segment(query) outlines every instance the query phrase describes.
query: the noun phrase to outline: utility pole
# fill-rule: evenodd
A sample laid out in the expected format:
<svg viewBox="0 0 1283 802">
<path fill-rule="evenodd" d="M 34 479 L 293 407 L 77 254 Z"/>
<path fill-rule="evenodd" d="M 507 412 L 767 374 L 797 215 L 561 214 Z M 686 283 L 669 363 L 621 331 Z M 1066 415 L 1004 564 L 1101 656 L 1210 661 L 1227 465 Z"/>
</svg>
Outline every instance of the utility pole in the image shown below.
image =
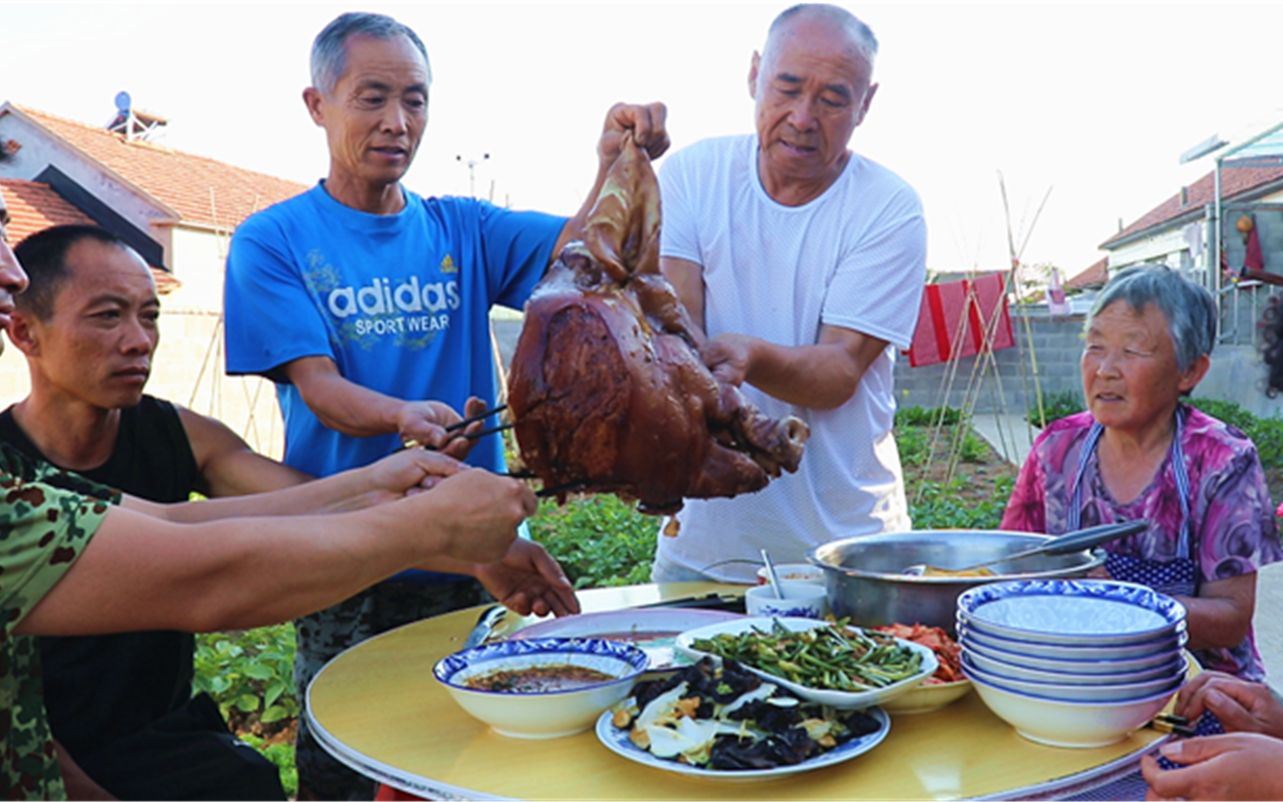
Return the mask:
<svg viewBox="0 0 1283 802">
<path fill-rule="evenodd" d="M 490 154 L 487 152 L 481 155 L 480 159 L 470 157 L 465 159 L 462 154 L 456 155 L 456 161 L 465 164 L 469 173 L 469 195 L 476 198 L 475 185 L 475 176 L 477 164 L 490 159 Z"/>
</svg>

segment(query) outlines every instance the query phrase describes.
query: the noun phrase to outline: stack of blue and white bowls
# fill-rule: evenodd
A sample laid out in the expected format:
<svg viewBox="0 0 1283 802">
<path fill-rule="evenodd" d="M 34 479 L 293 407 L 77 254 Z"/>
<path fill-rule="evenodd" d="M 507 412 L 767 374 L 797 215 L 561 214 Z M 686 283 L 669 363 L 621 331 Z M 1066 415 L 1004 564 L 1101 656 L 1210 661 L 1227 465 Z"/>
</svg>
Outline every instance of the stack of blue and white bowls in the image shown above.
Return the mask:
<svg viewBox="0 0 1283 802">
<path fill-rule="evenodd" d="M 1174 599 L 1142 585 L 1114 581 L 1053 579 L 1001 582 L 977 586 L 958 596 L 957 623 L 963 669 L 988 707 L 1028 739 L 1055 746 L 1092 747 L 1117 742 L 1152 719 L 1181 687 L 1188 667 L 1182 648 L 1187 639 L 1184 607 Z"/>
</svg>

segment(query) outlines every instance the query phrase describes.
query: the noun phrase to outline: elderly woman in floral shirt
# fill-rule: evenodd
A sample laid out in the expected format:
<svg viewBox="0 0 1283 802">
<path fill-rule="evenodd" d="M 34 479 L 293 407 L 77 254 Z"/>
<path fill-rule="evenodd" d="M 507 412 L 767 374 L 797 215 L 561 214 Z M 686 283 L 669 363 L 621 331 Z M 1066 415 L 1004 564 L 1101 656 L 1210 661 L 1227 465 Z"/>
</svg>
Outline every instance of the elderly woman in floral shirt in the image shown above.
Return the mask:
<svg viewBox="0 0 1283 802">
<path fill-rule="evenodd" d="M 1087 319 L 1081 373 L 1088 411 L 1050 423 L 1034 442 L 1003 517 L 1002 528 L 1057 534 L 1096 524 L 1135 519 L 1150 521 L 1149 531 L 1109 544 L 1105 570 L 1114 579 L 1145 584 L 1176 597 L 1186 606 L 1190 647 L 1203 666 L 1259 681 L 1265 672 L 1251 632 L 1258 568 L 1283 558 L 1264 475 L 1254 445 L 1242 432 L 1181 402 L 1207 373 L 1216 331 L 1216 308 L 1210 293 L 1163 266 L 1147 266 L 1122 270 L 1105 287 Z"/>
</svg>

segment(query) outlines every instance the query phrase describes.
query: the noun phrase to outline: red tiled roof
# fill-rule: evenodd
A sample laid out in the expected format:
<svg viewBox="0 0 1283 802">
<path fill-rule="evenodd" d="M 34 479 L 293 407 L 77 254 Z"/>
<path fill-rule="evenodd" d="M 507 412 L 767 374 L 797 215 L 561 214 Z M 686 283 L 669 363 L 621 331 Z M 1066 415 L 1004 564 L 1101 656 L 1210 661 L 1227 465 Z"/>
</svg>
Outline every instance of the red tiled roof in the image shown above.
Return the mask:
<svg viewBox="0 0 1283 802">
<path fill-rule="evenodd" d="M 298 194 L 309 187 L 237 167 L 219 161 L 174 150 L 162 145 L 139 141 L 127 141 L 122 135 L 15 104 L 17 110 L 73 147 L 81 151 L 136 187 L 175 211 L 184 223 L 232 229 L 253 212 Z"/>
<path fill-rule="evenodd" d="M 31 234 L 55 225 L 68 224 L 94 224 L 94 221 L 64 199 L 45 183 L 0 178 L 0 190 L 3 194 L 10 217 L 7 233 L 10 242 L 16 244 Z"/>
<path fill-rule="evenodd" d="M 1065 281 L 1064 285 L 1065 289 L 1079 290 L 1094 287 L 1103 286 L 1108 280 L 1108 257 L 1104 257 L 1084 270 Z"/>
<path fill-rule="evenodd" d="M 96 222 L 60 196 L 48 184 L 21 180 L 0 178 L 0 189 L 10 217 L 10 222 L 6 229 L 9 242 L 15 245 L 30 235 L 55 225 L 74 224 L 94 225 Z M 169 271 L 157 267 L 151 267 L 159 295 L 165 295 L 182 285 Z"/>
<path fill-rule="evenodd" d="M 1213 202 L 1214 186 L 1214 173 L 1210 172 L 1186 188 L 1187 198 L 1185 203 L 1181 204 L 1181 192 L 1177 193 L 1135 221 L 1100 245 L 1106 249 L 1131 235 L 1166 222 L 1187 213 L 1196 212 L 1206 205 Z M 1248 192 L 1258 187 L 1283 179 L 1283 167 L 1224 167 L 1221 171 L 1221 196 L 1223 200 Z"/>
</svg>

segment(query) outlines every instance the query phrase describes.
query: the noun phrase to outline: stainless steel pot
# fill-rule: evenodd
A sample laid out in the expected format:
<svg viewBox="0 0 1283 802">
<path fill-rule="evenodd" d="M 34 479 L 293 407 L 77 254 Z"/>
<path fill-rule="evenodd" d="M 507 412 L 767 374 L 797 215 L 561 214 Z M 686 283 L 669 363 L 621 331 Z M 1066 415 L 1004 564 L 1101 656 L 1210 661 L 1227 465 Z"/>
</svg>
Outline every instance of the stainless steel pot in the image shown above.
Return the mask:
<svg viewBox="0 0 1283 802">
<path fill-rule="evenodd" d="M 1013 564 L 1009 574 L 1001 562 L 993 566 L 995 577 L 911 576 L 902 572 L 915 563 L 944 566 L 973 564 L 1021 551 L 1049 539 L 1049 535 L 991 530 L 922 530 L 902 533 L 888 533 L 835 540 L 811 550 L 806 557 L 824 571 L 829 604 L 834 614 L 863 626 L 923 623 L 954 633 L 957 596 L 978 584 L 1004 580 L 1083 576 L 1106 560 L 1104 552 L 1099 550 L 1025 558 Z"/>
</svg>

